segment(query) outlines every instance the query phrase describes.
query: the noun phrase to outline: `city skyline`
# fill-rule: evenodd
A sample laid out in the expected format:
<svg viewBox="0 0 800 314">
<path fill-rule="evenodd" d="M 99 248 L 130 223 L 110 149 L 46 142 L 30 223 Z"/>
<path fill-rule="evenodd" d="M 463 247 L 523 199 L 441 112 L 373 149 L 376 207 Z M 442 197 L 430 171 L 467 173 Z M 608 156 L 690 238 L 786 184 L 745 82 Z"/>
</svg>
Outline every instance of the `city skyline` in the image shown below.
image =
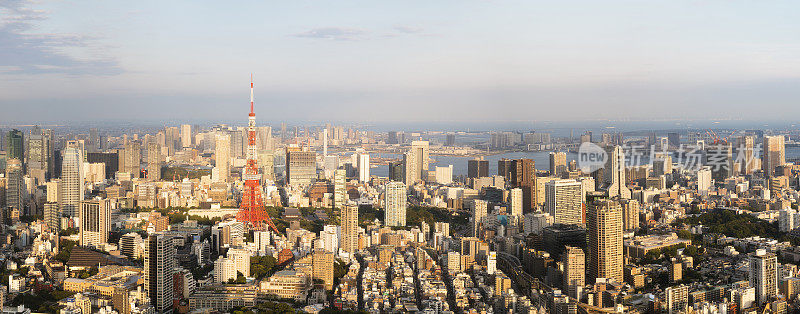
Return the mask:
<svg viewBox="0 0 800 314">
<path fill-rule="evenodd" d="M 795 113 L 797 68 L 796 4 L 786 1 L 751 6 L 747 1 L 711 2 L 662 1 L 645 3 L 579 1 L 571 4 L 481 1 L 421 3 L 375 3 L 354 1 L 332 4 L 301 2 L 203 6 L 177 2 L 166 6 L 148 2 L 128 7 L 98 2 L 70 3 L 55 2 L 1 1 L 0 32 L 0 123 L 99 121 L 238 121 L 239 108 L 246 106 L 246 75 L 254 71 L 259 90 L 260 121 L 359 121 L 377 123 L 419 122 L 472 123 L 527 121 L 642 120 L 687 118 L 707 120 L 737 118 L 748 111 L 747 120 L 780 121 Z M 83 18 L 88 9 L 96 13 L 94 18 Z"/>
</svg>

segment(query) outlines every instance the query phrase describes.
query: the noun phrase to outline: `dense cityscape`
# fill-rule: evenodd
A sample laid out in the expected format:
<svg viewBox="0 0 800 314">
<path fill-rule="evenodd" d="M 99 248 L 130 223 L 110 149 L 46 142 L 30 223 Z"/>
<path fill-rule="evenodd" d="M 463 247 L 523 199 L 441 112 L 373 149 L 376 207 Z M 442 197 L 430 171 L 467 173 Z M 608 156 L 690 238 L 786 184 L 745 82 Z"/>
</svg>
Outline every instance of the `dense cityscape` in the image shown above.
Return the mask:
<svg viewBox="0 0 800 314">
<path fill-rule="evenodd" d="M 781 314 L 800 313 L 800 124 L 793 119 L 800 114 L 800 1 L 704 0 L 543 0 L 129 1 L 0 0 L 0 314 L 218 314 L 389 314 Z"/>
<path fill-rule="evenodd" d="M 258 125 L 252 81 L 248 124 L 203 126 L 184 124 L 150 131 L 24 127 L 3 130 L 0 185 L 2 212 L 2 313 L 201 313 L 296 312 L 557 313 L 785 313 L 799 310 L 800 216 L 797 210 L 798 169 L 785 152 L 800 136 L 796 131 L 758 130 L 652 130 L 557 136 L 545 131 L 371 131 L 343 125 Z M 466 173 L 454 172 L 454 166 L 436 160 L 455 156 L 466 165 Z M 508 154 L 522 154 L 522 158 L 503 158 Z"/>
</svg>

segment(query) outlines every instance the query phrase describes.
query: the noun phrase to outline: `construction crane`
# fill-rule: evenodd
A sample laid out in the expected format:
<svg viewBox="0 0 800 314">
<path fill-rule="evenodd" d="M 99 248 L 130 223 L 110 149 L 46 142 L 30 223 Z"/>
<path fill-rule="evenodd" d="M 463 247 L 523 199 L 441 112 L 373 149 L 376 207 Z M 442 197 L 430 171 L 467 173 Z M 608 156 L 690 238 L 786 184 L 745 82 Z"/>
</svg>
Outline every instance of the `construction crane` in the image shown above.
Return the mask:
<svg viewBox="0 0 800 314">
<path fill-rule="evenodd" d="M 729 135 L 722 138 L 714 131 L 710 129 L 709 128 L 706 132 L 706 136 L 708 136 L 711 140 L 712 138 L 712 144 L 728 144 L 729 142 L 729 138 L 737 131 L 733 130 Z"/>
</svg>

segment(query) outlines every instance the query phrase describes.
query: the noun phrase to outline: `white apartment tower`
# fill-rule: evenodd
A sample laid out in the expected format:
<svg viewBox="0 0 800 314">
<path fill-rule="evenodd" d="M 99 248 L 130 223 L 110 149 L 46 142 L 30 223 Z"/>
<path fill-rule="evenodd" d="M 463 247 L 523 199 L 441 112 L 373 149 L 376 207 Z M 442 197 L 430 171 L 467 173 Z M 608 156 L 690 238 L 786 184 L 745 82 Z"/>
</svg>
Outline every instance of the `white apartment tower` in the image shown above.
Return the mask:
<svg viewBox="0 0 800 314">
<path fill-rule="evenodd" d="M 385 184 L 385 209 L 386 217 L 385 222 L 387 226 L 406 226 L 407 191 L 404 183 L 393 181 Z"/>
</svg>

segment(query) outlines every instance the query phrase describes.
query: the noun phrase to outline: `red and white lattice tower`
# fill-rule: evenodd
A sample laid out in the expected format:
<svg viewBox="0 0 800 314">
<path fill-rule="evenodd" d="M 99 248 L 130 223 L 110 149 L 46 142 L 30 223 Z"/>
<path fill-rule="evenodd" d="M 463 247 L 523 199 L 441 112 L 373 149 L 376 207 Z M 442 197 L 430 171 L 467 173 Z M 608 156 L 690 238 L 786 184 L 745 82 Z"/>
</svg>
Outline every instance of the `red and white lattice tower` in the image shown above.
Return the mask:
<svg viewBox="0 0 800 314">
<path fill-rule="evenodd" d="M 279 232 L 264 208 L 260 180 L 261 179 L 257 163 L 258 151 L 256 143 L 256 131 L 254 107 L 253 82 L 251 73 L 250 98 L 250 111 L 248 121 L 248 135 L 247 158 L 247 163 L 242 175 L 245 182 L 240 209 L 237 213 L 237 220 L 245 223 L 249 229 L 263 230 L 265 223 L 278 234 Z"/>
</svg>

